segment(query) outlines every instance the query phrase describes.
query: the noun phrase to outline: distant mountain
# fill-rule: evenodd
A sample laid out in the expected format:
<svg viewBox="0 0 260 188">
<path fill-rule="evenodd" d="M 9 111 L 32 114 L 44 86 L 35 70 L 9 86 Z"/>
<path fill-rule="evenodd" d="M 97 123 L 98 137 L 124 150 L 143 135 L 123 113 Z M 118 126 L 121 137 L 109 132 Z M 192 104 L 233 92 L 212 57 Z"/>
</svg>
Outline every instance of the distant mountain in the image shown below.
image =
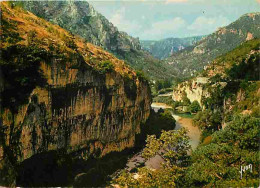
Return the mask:
<svg viewBox="0 0 260 188">
<path fill-rule="evenodd" d="M 203 36 L 194 36 L 196 37 L 178 38 L 169 38 L 157 41 L 153 40 L 140 40 L 142 48 L 143 49 L 149 52 L 155 57 L 160 59 L 164 59 L 169 57 L 170 56 L 175 52 L 177 52 L 189 46 L 193 45 L 197 42 L 202 39 Z"/>
<path fill-rule="evenodd" d="M 161 79 L 172 75 L 166 68 L 164 68 L 161 64 L 158 59 L 155 58 L 147 52 L 143 51 L 138 38 L 134 38 L 130 36 L 126 33 L 120 31 L 102 15 L 96 11 L 94 9 L 88 2 L 84 1 L 24 1 L 22 6 L 26 9 L 40 17 L 41 17 L 58 25 L 69 31 L 73 34 L 78 35 L 82 37 L 88 42 L 101 47 L 106 50 L 110 51 L 119 58 L 124 60 L 131 66 L 136 69 L 141 69 L 146 73 L 153 78 L 157 78 Z"/>
<path fill-rule="evenodd" d="M 246 14 L 242 16 L 237 20 L 229 25 L 225 27 L 220 28 L 215 32 L 211 34 L 204 38 L 193 46 L 192 46 L 173 54 L 173 55 L 165 60 L 165 64 L 166 63 L 172 66 L 171 67 L 179 77 L 188 77 L 195 74 L 197 72 L 203 70 L 204 66 L 208 64 L 218 56 L 222 55 L 230 51 L 238 46 L 244 42 L 250 40 L 254 38 L 260 38 L 260 12 L 256 13 L 252 13 Z"/>
</svg>

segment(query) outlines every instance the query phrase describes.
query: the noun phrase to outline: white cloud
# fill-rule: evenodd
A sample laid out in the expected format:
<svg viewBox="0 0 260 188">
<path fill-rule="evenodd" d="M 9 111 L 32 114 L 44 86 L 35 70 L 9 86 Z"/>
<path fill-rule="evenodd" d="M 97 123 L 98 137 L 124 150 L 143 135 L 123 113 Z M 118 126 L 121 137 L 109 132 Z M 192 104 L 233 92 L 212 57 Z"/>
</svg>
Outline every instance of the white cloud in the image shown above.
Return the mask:
<svg viewBox="0 0 260 188">
<path fill-rule="evenodd" d="M 157 22 L 153 23 L 150 28 L 148 28 L 141 33 L 139 34 L 140 38 L 145 39 L 161 39 L 169 37 L 183 37 L 199 35 L 206 35 L 212 33 L 218 29 L 220 27 L 227 26 L 230 22 L 230 20 L 225 17 L 221 16 L 215 17 L 211 17 L 199 16 L 191 23 L 190 24 L 182 18 L 180 17 L 175 17 L 174 19 Z"/>
<path fill-rule="evenodd" d="M 173 3 L 181 3 L 188 2 L 188 0 L 166 0 L 165 2 L 166 4 Z"/>
<path fill-rule="evenodd" d="M 121 9 L 116 11 L 109 20 L 110 20 L 110 22 L 114 24 L 120 31 L 125 31 L 131 33 L 141 29 L 141 26 L 137 22 L 128 20 L 125 17 L 125 13 L 126 9 L 127 8 L 123 7 Z"/>
<path fill-rule="evenodd" d="M 158 22 L 156 22 L 153 24 L 152 25 L 153 29 L 167 31 L 177 30 L 185 26 L 186 24 L 185 20 L 180 17 L 177 17 L 171 20 L 166 20 Z"/>
<path fill-rule="evenodd" d="M 176 17 L 170 20 L 165 20 L 153 23 L 150 28 L 148 28 L 142 32 L 142 33 L 140 37 L 145 38 L 149 37 L 152 39 L 159 39 L 163 38 L 170 37 L 174 36 L 175 32 L 178 32 L 186 27 L 187 25 L 186 21 L 182 18 L 180 17 Z"/>
<path fill-rule="evenodd" d="M 230 23 L 230 20 L 225 17 L 221 16 L 215 17 L 211 17 L 199 16 L 201 17 L 197 17 L 192 24 L 187 27 L 188 30 L 194 35 L 201 35 L 208 34 L 215 31 L 218 27 L 222 27 L 225 26 Z"/>
</svg>

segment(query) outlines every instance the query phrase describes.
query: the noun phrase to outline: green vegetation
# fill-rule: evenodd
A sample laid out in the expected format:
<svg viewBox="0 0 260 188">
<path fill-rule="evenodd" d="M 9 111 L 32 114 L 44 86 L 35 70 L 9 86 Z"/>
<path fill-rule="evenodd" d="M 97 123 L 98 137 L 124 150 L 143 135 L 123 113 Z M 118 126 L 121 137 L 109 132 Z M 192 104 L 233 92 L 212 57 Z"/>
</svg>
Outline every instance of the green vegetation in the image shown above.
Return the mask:
<svg viewBox="0 0 260 188">
<path fill-rule="evenodd" d="M 182 105 L 184 106 L 188 106 L 192 103 L 191 102 L 187 96 L 187 95 L 185 92 L 182 97 L 182 102 L 183 100 Z"/>
<path fill-rule="evenodd" d="M 157 113 L 152 110 L 151 111 L 150 117 L 148 119 L 144 128 L 146 134 L 149 135 L 156 135 L 158 138 L 160 135 L 162 130 L 168 131 L 169 130 L 173 130 L 175 127 L 176 120 L 173 117 L 170 111 L 171 110 L 164 110 L 160 109 Z"/>
<path fill-rule="evenodd" d="M 182 102 L 175 103 L 170 97 L 156 97 L 155 100 L 159 102 L 164 102 L 176 106 L 182 105 L 189 106 L 190 113 L 197 113 L 193 118 L 194 125 L 199 127 L 202 132 L 200 145 L 188 157 L 184 151 L 183 155 L 185 163 L 180 160 L 180 167 L 172 157 L 176 155 L 176 148 L 172 147 L 167 147 L 166 152 L 171 157 L 163 156 L 167 162 L 163 165 L 161 169 L 151 170 L 144 167 L 138 168 L 137 171 L 139 178 L 135 179 L 131 173 L 125 171 L 114 181 L 122 186 L 126 185 L 134 187 L 258 187 L 260 171 L 259 167 L 260 163 L 259 157 L 260 113 L 260 100 L 259 89 L 260 87 L 258 63 L 259 66 L 259 53 L 255 52 L 257 43 L 259 47 L 259 38 L 248 42 L 224 56 L 220 57 L 214 65 L 214 70 L 226 70 L 221 73 L 215 74 L 210 78 L 210 82 L 203 87 L 209 92 L 209 97 L 201 99 L 205 109 L 201 110 L 198 101 L 190 102 L 185 94 L 183 95 Z M 164 150 L 164 143 L 178 137 L 177 133 L 173 134 L 164 132 L 159 139 L 154 136 L 147 137 L 147 144 L 144 150 L 144 157 L 149 158 L 153 156 Z M 244 172 L 242 178 L 240 172 L 241 168 L 252 164 L 252 171 L 248 170 Z M 179 143 L 176 139 L 174 143 Z M 189 149 L 184 146 L 185 150 Z"/>
<path fill-rule="evenodd" d="M 163 131 L 160 137 L 156 139 L 155 135 L 148 136 L 146 140 L 146 146 L 142 153 L 143 157 L 147 160 L 157 155 L 161 156 L 165 161 L 161 169 L 155 170 L 149 169 L 145 167 L 138 168 L 137 172 L 140 177 L 136 180 L 130 172 L 124 171 L 116 178 L 113 181 L 114 184 L 119 184 L 120 186 L 141 187 L 172 187 L 181 186 L 182 184 L 180 177 L 184 177 L 184 169 L 187 165 L 188 159 L 187 151 L 191 148 L 188 142 L 187 130 L 184 129 L 184 128 L 177 131 L 173 130 L 169 131 Z"/>
<path fill-rule="evenodd" d="M 188 111 L 191 113 L 196 113 L 201 110 L 201 108 L 199 102 L 195 100 L 195 101 L 192 102 L 188 108 Z"/>
<path fill-rule="evenodd" d="M 155 90 L 158 92 L 163 89 L 170 88 L 172 85 L 171 81 L 168 79 L 164 80 L 157 80 L 154 85 Z M 164 93 L 160 93 L 158 94 L 162 94 Z"/>
<path fill-rule="evenodd" d="M 153 102 L 162 103 L 164 103 L 170 106 L 172 106 L 174 102 L 175 101 L 173 101 L 171 96 L 163 97 L 165 96 L 158 96 L 153 98 Z"/>
<path fill-rule="evenodd" d="M 224 55 L 228 52 L 230 59 L 234 57 L 238 60 L 239 56 L 243 54 L 247 50 L 245 49 L 237 50 L 237 54 L 233 53 L 229 53 L 232 50 L 246 42 L 247 34 L 250 33 L 254 36 L 255 39 L 259 40 L 260 36 L 259 29 L 258 29 L 260 21 L 260 13 L 254 13 L 254 16 L 247 14 L 240 17 L 239 19 L 225 27 L 207 36 L 203 39 L 198 42 L 193 46 L 188 47 L 180 51 L 175 53 L 170 57 L 165 60 L 165 63 L 173 62 L 171 69 L 175 70 L 175 74 L 178 77 L 188 77 L 202 71 L 204 66 L 208 65 L 208 61 L 209 63 L 219 56 L 223 55 L 226 57 L 228 56 Z M 249 49 L 254 49 L 250 47 L 260 48 L 260 47 L 249 45 L 245 48 Z M 232 31 L 236 31 L 236 33 L 230 32 Z M 216 44 L 216 39 L 219 41 Z M 222 60 L 219 61 L 223 62 Z"/>
<path fill-rule="evenodd" d="M 149 82 L 149 79 L 142 70 L 137 70 L 136 73 L 137 78 L 142 81 Z"/>
<path fill-rule="evenodd" d="M 114 70 L 114 66 L 112 62 L 108 60 L 106 61 L 101 61 L 98 65 L 99 72 L 103 74 L 110 72 L 112 72 Z"/>
<path fill-rule="evenodd" d="M 259 145 L 258 140 L 260 132 L 259 127 L 260 119 L 258 118 L 247 116 L 236 116 L 232 122 L 223 130 L 214 133 L 211 142 L 207 145 L 200 146 L 192 155 L 191 166 L 187 170 L 186 179 L 189 184 L 192 185 L 201 187 L 206 185 L 223 187 L 236 186 L 242 187 L 246 186 L 255 187 L 259 186 L 258 176 L 259 177 L 259 153 L 258 149 Z M 239 171 L 241 166 L 244 166 L 252 164 L 254 168 L 252 174 L 249 170 L 243 174 L 243 178 L 241 181 Z"/>
<path fill-rule="evenodd" d="M 14 45 L 6 48 L 2 49 L 3 54 L 0 63 L 3 75 L 2 75 L 5 81 L 4 85 L 4 89 L 2 92 L 2 102 L 3 108 L 10 108 L 13 112 L 17 112 L 19 106 L 25 103 L 32 91 L 36 86 L 40 86 L 45 87 L 46 81 L 42 74 L 42 73 L 39 69 L 40 61 L 48 59 L 48 54 L 45 49 L 41 49 L 34 46 L 27 47 L 19 45 Z"/>
</svg>

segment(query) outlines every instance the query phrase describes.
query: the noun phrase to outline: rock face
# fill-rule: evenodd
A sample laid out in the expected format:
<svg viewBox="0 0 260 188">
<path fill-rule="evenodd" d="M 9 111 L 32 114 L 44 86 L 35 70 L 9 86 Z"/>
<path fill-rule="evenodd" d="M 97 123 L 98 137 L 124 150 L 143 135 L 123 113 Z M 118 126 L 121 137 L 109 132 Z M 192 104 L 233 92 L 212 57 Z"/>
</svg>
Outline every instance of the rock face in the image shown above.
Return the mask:
<svg viewBox="0 0 260 188">
<path fill-rule="evenodd" d="M 173 55 L 165 60 L 165 63 L 171 65 L 177 75 L 181 77 L 188 77 L 193 75 L 197 72 L 203 70 L 203 67 L 207 65 L 217 57 L 226 53 L 232 50 L 240 45 L 244 42 L 255 39 L 260 37 L 259 27 L 260 29 L 260 12 L 242 15 L 239 19 L 225 27 L 219 29 L 215 32 L 205 37 L 198 42 L 194 45 L 186 48 L 173 54 Z"/>
<path fill-rule="evenodd" d="M 123 52 L 128 52 L 131 50 L 140 50 L 141 48 L 140 44 L 138 39 L 130 36 L 123 32 L 117 31 L 119 30 L 103 16 L 99 13 L 86 1 L 28 1 L 24 3 L 24 8 L 37 15 L 60 26 L 65 29 L 86 39 L 86 41 L 98 46 L 100 46 L 105 49 L 119 54 Z"/>
<path fill-rule="evenodd" d="M 133 147 L 136 134 L 140 132 L 140 124 L 148 118 L 150 111 L 151 97 L 148 82 L 141 78 L 125 64 L 100 48 L 86 43 L 62 29 L 16 7 L 12 8 L 6 3 L 1 3 L 3 25 L 1 29 L 3 33 L 1 49 L 3 53 L 1 68 L 2 72 L 0 81 L 4 82 L 1 86 L 1 141 L 0 152 L 1 160 L 6 157 L 20 162 L 36 154 L 52 150 L 64 150 L 68 153 L 79 153 L 85 156 L 91 155 L 102 156 L 112 151 L 120 151 L 128 147 Z"/>
<path fill-rule="evenodd" d="M 198 101 L 201 106 L 202 106 L 202 98 L 205 97 L 209 97 L 207 90 L 204 89 L 203 86 L 204 85 L 208 83 L 208 78 L 204 77 L 198 77 L 194 79 L 196 80 L 191 80 L 184 82 L 180 84 L 175 88 L 174 87 L 172 99 L 175 101 L 182 101 L 183 95 L 186 95 L 188 99 L 192 102 L 196 100 Z"/>
<path fill-rule="evenodd" d="M 141 70 L 154 79 L 161 79 L 166 78 L 172 75 L 172 73 L 162 66 L 162 63 L 147 52 L 141 49 L 141 46 L 138 38 L 133 38 L 126 33 L 120 31 L 102 15 L 96 11 L 94 9 L 87 1 L 22 1 L 22 7 L 38 16 L 58 25 L 74 34 L 82 37 L 88 42 L 101 47 L 106 50 L 112 53 L 117 57 L 121 59 L 126 60 L 129 65 L 137 70 Z"/>
<path fill-rule="evenodd" d="M 107 74 L 102 78 L 91 70 L 81 70 L 77 71 L 66 69 L 62 71 L 62 68 L 56 64 L 47 65 L 44 61 L 40 66 L 44 67 L 44 77 L 53 72 L 53 77 L 48 79 L 48 83 L 47 88 L 35 88 L 30 95 L 28 103 L 20 107 L 17 114 L 13 114 L 9 109 L 5 109 L 3 116 L 3 125 L 7 127 L 11 127 L 13 119 L 8 117 L 14 117 L 14 125 L 20 132 L 19 138 L 21 153 L 20 160 L 24 160 L 35 154 L 50 150 L 66 149 L 70 152 L 83 150 L 89 154 L 99 151 L 102 156 L 112 151 L 120 151 L 128 147 L 134 147 L 135 134 L 140 131 L 140 123 L 149 117 L 149 104 L 150 106 L 149 89 L 145 83 L 138 83 L 134 99 L 127 95 L 125 89 L 127 83 L 123 82 L 121 76 L 114 73 Z M 70 75 L 74 75 L 74 81 L 66 80 Z M 9 129 L 6 136 L 13 136 Z M 63 79 L 67 81 L 61 83 Z"/>
</svg>

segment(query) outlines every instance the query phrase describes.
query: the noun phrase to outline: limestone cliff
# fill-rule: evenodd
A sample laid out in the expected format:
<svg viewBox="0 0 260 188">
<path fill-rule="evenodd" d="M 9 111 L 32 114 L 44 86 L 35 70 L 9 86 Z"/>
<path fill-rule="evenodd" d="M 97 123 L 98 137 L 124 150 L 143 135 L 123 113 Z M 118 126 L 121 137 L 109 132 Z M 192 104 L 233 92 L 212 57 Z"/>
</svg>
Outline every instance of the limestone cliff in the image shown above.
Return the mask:
<svg viewBox="0 0 260 188">
<path fill-rule="evenodd" d="M 100 48 L 85 42 L 80 38 L 74 36 L 58 26 L 50 23 L 18 7 L 12 7 L 9 3 L 2 2 L 1 48 L 2 53 L 1 70 L 1 83 L 3 79 L 1 90 L 1 131 L 0 160 L 7 158 L 13 163 L 20 162 L 38 153 L 53 150 L 63 149 L 69 153 L 75 152 L 87 156 L 91 154 L 102 156 L 112 151 L 120 151 L 128 147 L 133 147 L 136 133 L 140 133 L 140 124 L 148 118 L 150 111 L 151 96 L 148 83 L 144 78 L 139 76 L 122 61 Z"/>
<path fill-rule="evenodd" d="M 175 101 L 182 101 L 184 95 L 186 95 L 188 99 L 192 102 L 196 100 L 196 102 L 197 100 L 202 107 L 202 101 L 203 97 L 208 97 L 209 95 L 208 91 L 205 89 L 204 85 L 208 83 L 208 78 L 204 77 L 198 77 L 194 79 L 184 82 L 180 84 L 175 88 L 174 87 L 172 99 Z"/>
</svg>

